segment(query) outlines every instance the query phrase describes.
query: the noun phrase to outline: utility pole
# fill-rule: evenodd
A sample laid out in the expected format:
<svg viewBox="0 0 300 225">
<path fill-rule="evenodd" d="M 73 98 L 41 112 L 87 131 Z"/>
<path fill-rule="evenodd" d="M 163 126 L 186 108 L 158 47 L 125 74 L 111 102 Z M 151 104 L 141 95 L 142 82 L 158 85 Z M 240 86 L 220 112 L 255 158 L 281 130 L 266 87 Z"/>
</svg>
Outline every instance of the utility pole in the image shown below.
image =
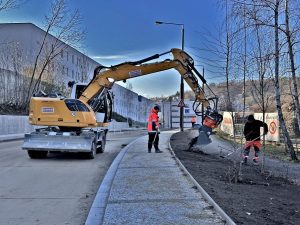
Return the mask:
<svg viewBox="0 0 300 225">
<path fill-rule="evenodd" d="M 204 107 L 203 103 L 201 107 L 202 115 L 202 119 L 201 117 L 202 121 L 202 125 L 203 125 L 204 111 Z M 205 75 L 204 77 L 204 66 L 202 71 L 203 73 L 202 75 L 204 79 Z M 204 83 L 202 83 L 202 88 L 204 93 Z"/>
<path fill-rule="evenodd" d="M 181 26 L 181 47 L 184 52 L 184 24 L 180 23 L 165 22 L 159 21 L 154 22 L 158 25 L 164 24 L 171 25 Z M 180 107 L 180 131 L 183 131 L 184 129 L 184 104 L 182 104 Z M 184 81 L 182 76 L 181 75 L 180 88 L 180 102 L 182 103 L 184 103 Z"/>
</svg>

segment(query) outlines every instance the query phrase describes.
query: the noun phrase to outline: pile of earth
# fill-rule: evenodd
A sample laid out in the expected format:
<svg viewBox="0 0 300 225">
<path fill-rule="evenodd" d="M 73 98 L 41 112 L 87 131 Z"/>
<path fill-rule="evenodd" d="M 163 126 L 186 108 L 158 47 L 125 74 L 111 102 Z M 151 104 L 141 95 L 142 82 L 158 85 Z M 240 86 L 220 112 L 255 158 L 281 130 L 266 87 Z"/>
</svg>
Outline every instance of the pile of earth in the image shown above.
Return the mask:
<svg viewBox="0 0 300 225">
<path fill-rule="evenodd" d="M 210 146 L 208 151 L 205 151 L 206 147 L 204 146 L 193 151 L 187 151 L 190 140 L 195 136 L 195 132 L 191 130 L 187 130 L 183 132 L 175 133 L 171 138 L 170 144 L 176 155 L 182 163 L 194 178 L 226 213 L 238 224 L 277 224 L 300 224 L 300 187 L 295 180 L 291 181 L 288 176 L 284 175 L 280 176 L 280 173 L 275 173 L 280 167 L 283 171 L 287 169 L 276 161 L 269 160 L 268 167 L 262 170 L 261 166 L 250 163 L 246 166 L 239 163 L 241 161 L 240 154 L 229 154 L 224 151 L 227 147 L 224 147 L 224 141 L 218 141 L 218 137 L 213 139 L 214 145 Z M 292 167 L 295 174 L 300 174 L 300 165 Z"/>
</svg>

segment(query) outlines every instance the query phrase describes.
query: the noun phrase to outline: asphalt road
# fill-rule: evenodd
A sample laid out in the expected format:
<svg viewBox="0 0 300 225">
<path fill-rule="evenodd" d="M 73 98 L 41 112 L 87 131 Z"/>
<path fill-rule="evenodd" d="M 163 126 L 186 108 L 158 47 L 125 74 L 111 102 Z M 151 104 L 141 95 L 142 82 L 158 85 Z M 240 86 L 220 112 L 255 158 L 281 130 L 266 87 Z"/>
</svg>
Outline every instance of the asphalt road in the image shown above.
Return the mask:
<svg viewBox="0 0 300 225">
<path fill-rule="evenodd" d="M 129 131 L 131 132 L 113 133 L 109 133 L 105 152 L 97 155 L 95 159 L 91 160 L 81 159 L 78 154 L 68 153 L 50 154 L 47 159 L 30 159 L 25 151 L 21 150 L 22 141 L 4 142 L 0 143 L 0 224 L 11 225 L 62 225 L 67 224 L 71 225 L 84 224 L 95 195 L 101 182 L 114 158 L 123 147 L 138 137 L 145 134 L 145 131 Z"/>
</svg>

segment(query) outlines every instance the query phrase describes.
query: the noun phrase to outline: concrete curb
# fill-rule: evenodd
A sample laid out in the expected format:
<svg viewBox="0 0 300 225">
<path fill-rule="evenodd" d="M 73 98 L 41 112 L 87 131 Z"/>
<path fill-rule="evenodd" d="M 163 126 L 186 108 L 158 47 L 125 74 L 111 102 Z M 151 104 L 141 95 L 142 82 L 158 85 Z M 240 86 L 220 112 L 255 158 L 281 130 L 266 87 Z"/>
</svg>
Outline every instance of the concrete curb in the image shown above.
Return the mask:
<svg viewBox="0 0 300 225">
<path fill-rule="evenodd" d="M 219 214 L 226 222 L 226 224 L 231 225 L 236 225 L 236 224 L 223 210 L 209 195 L 200 185 L 192 176 L 185 167 L 180 161 L 177 157 L 171 146 L 170 141 L 169 139 L 169 148 L 171 153 L 174 157 L 180 168 L 187 174 L 189 178 L 197 188 L 203 196 L 214 208 Z"/>
<path fill-rule="evenodd" d="M 108 199 L 110 194 L 111 187 L 119 165 L 125 154 L 130 147 L 132 145 L 136 142 L 141 138 L 143 138 L 143 136 L 142 136 L 130 143 L 119 152 L 117 156 L 114 160 L 101 183 L 100 187 L 96 195 L 92 205 L 85 223 L 85 225 L 101 225 L 103 222 L 104 217 Z"/>
</svg>

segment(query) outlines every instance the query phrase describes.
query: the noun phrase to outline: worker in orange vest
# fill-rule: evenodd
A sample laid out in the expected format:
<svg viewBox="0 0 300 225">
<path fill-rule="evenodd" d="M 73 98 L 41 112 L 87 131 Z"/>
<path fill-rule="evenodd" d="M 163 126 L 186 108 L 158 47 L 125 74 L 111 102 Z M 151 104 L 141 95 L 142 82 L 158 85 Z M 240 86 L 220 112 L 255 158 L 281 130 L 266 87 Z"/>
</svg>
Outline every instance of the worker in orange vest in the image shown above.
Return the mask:
<svg viewBox="0 0 300 225">
<path fill-rule="evenodd" d="M 152 108 L 148 119 L 148 124 L 147 128 L 149 137 L 148 142 L 148 153 L 151 153 L 152 146 L 154 143 L 155 153 L 162 153 L 162 152 L 158 147 L 159 141 L 159 137 L 160 129 L 158 111 L 159 113 L 159 108 L 158 106 L 154 106 L 153 110 Z"/>
<path fill-rule="evenodd" d="M 196 122 L 196 117 L 194 115 L 191 119 L 192 127 L 194 127 L 194 125 Z"/>
</svg>

